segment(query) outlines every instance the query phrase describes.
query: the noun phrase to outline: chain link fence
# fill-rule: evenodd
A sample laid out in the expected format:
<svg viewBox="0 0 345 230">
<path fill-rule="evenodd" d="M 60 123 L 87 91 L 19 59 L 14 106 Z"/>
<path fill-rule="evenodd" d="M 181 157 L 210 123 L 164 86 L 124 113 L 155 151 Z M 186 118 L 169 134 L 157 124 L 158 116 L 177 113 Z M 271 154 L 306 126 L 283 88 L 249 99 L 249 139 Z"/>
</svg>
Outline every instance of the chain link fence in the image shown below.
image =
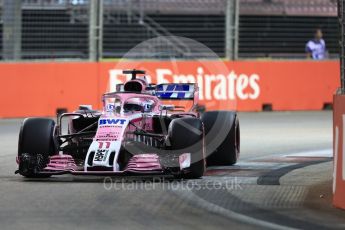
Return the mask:
<svg viewBox="0 0 345 230">
<path fill-rule="evenodd" d="M 172 57 L 176 58 L 187 59 L 191 57 L 205 57 L 202 51 L 191 50 L 196 53 L 187 55 L 190 44 L 185 44 L 186 40 L 181 41 L 178 36 L 195 40 L 207 46 L 221 58 L 237 59 L 248 58 L 305 58 L 305 45 L 308 40 L 312 39 L 315 28 L 322 28 L 330 58 L 337 58 L 338 49 L 337 0 L 179 0 L 0 0 L 1 11 L 0 44 L 1 57 L 4 61 L 41 59 L 52 60 L 68 59 L 93 60 L 114 59 L 123 57 L 126 53 L 138 44 L 152 38 L 164 36 L 164 39 L 156 39 L 157 43 L 143 53 L 136 54 L 134 58 L 154 58 L 163 59 Z M 152 50 L 156 55 L 149 54 Z"/>
</svg>

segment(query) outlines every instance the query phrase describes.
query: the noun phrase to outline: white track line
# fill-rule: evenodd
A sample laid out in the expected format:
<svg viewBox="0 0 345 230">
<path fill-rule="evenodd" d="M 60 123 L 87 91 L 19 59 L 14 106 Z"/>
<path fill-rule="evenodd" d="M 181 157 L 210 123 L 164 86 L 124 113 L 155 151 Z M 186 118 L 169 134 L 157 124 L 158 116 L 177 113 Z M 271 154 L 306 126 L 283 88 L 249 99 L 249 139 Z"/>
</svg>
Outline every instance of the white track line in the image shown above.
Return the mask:
<svg viewBox="0 0 345 230">
<path fill-rule="evenodd" d="M 198 204 L 210 211 L 214 212 L 243 223 L 249 224 L 254 226 L 258 226 L 262 227 L 266 229 L 295 229 L 266 221 L 258 219 L 238 213 L 231 210 L 226 209 L 220 206 L 207 201 L 201 198 L 195 194 L 191 191 L 187 195 L 189 199 L 194 201 Z M 325 157 L 329 158 L 333 157 L 333 149 L 323 149 L 325 150 L 307 151 L 299 152 L 287 154 L 282 155 L 285 157 Z"/>
<path fill-rule="evenodd" d="M 282 155 L 285 157 L 324 157 L 329 158 L 333 157 L 333 150 L 331 149 L 324 149 L 324 150 L 306 151 L 299 152 Z"/>
</svg>

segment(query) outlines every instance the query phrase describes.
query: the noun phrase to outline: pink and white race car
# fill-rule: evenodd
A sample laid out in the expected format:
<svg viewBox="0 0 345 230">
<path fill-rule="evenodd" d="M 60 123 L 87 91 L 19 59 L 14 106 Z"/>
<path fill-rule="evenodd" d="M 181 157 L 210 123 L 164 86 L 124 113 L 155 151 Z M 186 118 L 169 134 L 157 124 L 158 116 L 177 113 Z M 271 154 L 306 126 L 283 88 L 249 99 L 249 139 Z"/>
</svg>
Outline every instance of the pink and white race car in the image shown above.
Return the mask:
<svg viewBox="0 0 345 230">
<path fill-rule="evenodd" d="M 203 176 L 206 166 L 235 164 L 239 156 L 240 145 L 239 124 L 236 112 L 228 111 L 209 111 L 202 114 L 198 113 L 198 85 L 193 83 L 162 84 L 156 85 L 148 84 L 144 76 L 145 72 L 140 70 L 127 70 L 122 73 L 132 75 L 132 79 L 124 84 L 116 85 L 117 92 L 103 94 L 103 110 L 99 111 L 93 110 L 88 106 L 81 106 L 78 111 L 59 115 L 56 123 L 53 119 L 43 118 L 26 118 L 22 124 L 19 137 L 17 162 L 19 166 L 16 172 L 26 177 L 44 177 L 64 174 L 85 175 L 169 175 L 180 178 L 198 178 Z M 172 104 L 164 104 L 167 100 L 175 102 L 188 101 L 193 105 L 185 112 L 185 107 Z"/>
</svg>

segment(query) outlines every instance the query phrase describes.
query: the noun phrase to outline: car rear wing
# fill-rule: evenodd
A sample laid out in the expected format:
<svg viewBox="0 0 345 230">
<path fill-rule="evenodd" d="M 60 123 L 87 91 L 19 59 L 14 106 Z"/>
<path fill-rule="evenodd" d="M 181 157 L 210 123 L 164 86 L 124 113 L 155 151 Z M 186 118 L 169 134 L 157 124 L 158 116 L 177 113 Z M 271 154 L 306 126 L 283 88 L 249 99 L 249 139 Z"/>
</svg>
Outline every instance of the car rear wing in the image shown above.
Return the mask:
<svg viewBox="0 0 345 230">
<path fill-rule="evenodd" d="M 155 87 L 155 95 L 162 100 L 193 100 L 197 97 L 198 91 L 198 87 L 196 83 L 170 83 L 166 84 L 160 84 Z"/>
<path fill-rule="evenodd" d="M 155 96 L 161 100 L 192 100 L 194 105 L 198 104 L 199 100 L 199 89 L 197 83 L 166 83 L 162 84 L 154 85 L 156 84 L 150 84 L 146 89 L 145 93 L 147 93 Z M 116 92 L 125 92 L 124 85 L 125 84 L 117 84 L 116 87 Z"/>
<path fill-rule="evenodd" d="M 163 100 L 192 100 L 194 99 L 196 94 L 198 94 L 198 87 L 196 83 L 166 83 L 164 84 L 160 84 L 156 85 L 154 84 L 150 84 L 150 86 L 146 88 L 146 93 L 151 93 L 159 98 Z M 117 84 L 116 87 L 116 92 L 125 92 L 124 85 L 125 84 Z"/>
</svg>

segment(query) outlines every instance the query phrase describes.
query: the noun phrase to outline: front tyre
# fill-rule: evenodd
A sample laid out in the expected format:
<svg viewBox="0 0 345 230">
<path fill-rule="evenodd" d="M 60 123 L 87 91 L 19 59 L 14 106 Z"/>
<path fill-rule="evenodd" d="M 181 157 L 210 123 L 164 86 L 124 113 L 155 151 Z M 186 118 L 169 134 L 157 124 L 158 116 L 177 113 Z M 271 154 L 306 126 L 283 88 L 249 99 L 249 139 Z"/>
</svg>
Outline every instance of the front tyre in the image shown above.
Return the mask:
<svg viewBox="0 0 345 230">
<path fill-rule="evenodd" d="M 211 112 L 206 112 L 202 115 L 201 119 L 204 124 L 205 129 L 206 141 L 206 146 L 207 166 L 223 166 L 232 165 L 236 163 L 239 157 L 240 151 L 240 133 L 239 120 L 236 112 L 228 111 L 209 111 Z"/>
<path fill-rule="evenodd" d="M 26 118 L 23 123 L 20 130 L 18 145 L 19 171 L 20 174 L 26 177 L 33 178 L 41 177 L 38 173 L 46 166 L 49 160 L 49 156 L 54 154 L 57 150 L 54 140 L 55 121 L 51 119 L 43 118 Z"/>
<path fill-rule="evenodd" d="M 194 179 L 199 178 L 203 176 L 205 170 L 204 147 L 204 134 L 203 125 L 200 119 L 189 117 L 184 118 L 178 118 L 172 120 L 169 126 L 168 134 L 171 147 L 175 155 L 180 155 L 184 153 L 191 153 L 191 164 L 189 168 L 187 173 L 183 174 L 182 177 L 188 179 Z"/>
</svg>

